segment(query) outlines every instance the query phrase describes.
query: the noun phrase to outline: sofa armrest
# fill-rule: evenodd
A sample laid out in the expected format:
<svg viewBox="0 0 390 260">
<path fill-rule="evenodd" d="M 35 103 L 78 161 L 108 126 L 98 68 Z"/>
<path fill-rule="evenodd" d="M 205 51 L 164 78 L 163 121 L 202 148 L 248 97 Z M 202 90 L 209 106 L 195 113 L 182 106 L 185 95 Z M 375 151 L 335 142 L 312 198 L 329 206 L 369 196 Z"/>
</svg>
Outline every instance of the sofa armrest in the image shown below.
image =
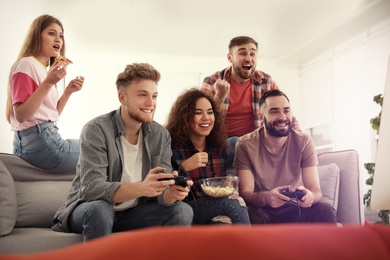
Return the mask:
<svg viewBox="0 0 390 260">
<path fill-rule="evenodd" d="M 337 215 L 338 221 L 344 224 L 363 224 L 364 218 L 364 213 L 363 211 L 364 207 L 360 192 L 360 177 L 358 153 L 354 150 L 342 150 L 340 151 L 328 152 L 318 155 L 319 164 L 322 165 L 331 163 L 335 163 L 339 167 L 340 171 L 339 197 L 338 204 Z"/>
</svg>

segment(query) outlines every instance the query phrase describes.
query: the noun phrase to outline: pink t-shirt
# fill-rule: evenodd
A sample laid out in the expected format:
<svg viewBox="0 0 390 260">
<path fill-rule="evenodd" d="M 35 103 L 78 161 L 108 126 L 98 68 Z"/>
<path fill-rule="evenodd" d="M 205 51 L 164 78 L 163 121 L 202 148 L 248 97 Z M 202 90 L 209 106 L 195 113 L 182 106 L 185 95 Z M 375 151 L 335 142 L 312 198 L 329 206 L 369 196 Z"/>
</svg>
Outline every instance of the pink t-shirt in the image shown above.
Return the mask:
<svg viewBox="0 0 390 260">
<path fill-rule="evenodd" d="M 33 57 L 25 57 L 16 62 L 12 67 L 9 78 L 9 82 L 11 89 L 12 105 L 15 105 L 16 103 L 25 102 L 33 93 L 47 76 L 47 69 L 40 62 Z M 31 118 L 29 118 L 22 123 L 18 122 L 13 114 L 11 117 L 11 130 L 16 131 L 23 130 L 45 121 L 58 121 L 59 115 L 57 109 L 57 103 L 59 99 L 59 95 L 56 87 L 53 86 L 41 105 Z"/>
</svg>

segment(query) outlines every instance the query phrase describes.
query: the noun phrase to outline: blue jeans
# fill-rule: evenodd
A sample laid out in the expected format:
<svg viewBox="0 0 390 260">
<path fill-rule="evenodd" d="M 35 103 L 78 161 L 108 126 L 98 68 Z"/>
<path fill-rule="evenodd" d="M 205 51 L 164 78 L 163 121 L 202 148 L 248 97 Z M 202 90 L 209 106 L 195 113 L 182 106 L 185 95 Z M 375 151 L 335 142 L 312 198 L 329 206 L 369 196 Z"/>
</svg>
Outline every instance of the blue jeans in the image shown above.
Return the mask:
<svg viewBox="0 0 390 260">
<path fill-rule="evenodd" d="M 237 199 L 229 199 L 228 197 L 220 198 L 210 198 L 206 197 L 193 200 L 186 202 L 193 208 L 194 214 L 193 225 L 215 224 L 211 219 L 219 215 L 223 215 L 227 216 L 231 219 L 233 224 L 250 224 L 250 221 L 248 213 L 247 207 L 241 205 Z"/>
<path fill-rule="evenodd" d="M 136 207 L 121 211 L 115 211 L 112 204 L 106 201 L 98 200 L 97 201 L 85 202 L 76 207 L 71 214 L 68 224 L 71 232 L 82 233 L 85 241 L 109 235 L 114 232 L 118 232 L 156 226 L 168 226 L 173 225 L 188 226 L 192 224 L 193 214 L 192 208 L 188 204 L 181 202 L 171 206 L 163 206 L 157 203 L 142 203 Z"/>
<path fill-rule="evenodd" d="M 75 139 L 70 139 L 66 140 L 62 139 L 54 122 L 47 121 L 42 123 L 21 131 L 15 131 L 13 143 L 13 153 L 36 167 L 54 172 L 65 172 L 74 171 L 79 158 L 79 153 L 80 149 L 79 144 L 79 140 Z"/>
<path fill-rule="evenodd" d="M 234 158 L 235 154 L 235 149 L 237 141 L 240 138 L 237 136 L 232 136 L 227 139 L 228 149 L 227 153 L 228 157 L 227 162 L 227 168 L 233 167 Z"/>
</svg>

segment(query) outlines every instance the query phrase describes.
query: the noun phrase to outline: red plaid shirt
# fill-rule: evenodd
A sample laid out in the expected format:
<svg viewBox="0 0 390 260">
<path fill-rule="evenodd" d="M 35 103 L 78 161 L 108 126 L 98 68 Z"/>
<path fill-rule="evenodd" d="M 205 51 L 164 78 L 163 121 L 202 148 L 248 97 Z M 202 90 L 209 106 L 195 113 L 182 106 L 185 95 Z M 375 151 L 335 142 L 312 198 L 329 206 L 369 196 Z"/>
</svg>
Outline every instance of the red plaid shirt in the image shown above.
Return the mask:
<svg viewBox="0 0 390 260">
<path fill-rule="evenodd" d="M 250 78 L 252 91 L 252 98 L 253 116 L 254 122 L 256 127 L 261 127 L 261 122 L 258 116 L 260 108 L 259 107 L 259 101 L 264 92 L 268 91 L 272 89 L 277 89 L 278 87 L 275 81 L 272 80 L 271 76 L 261 71 L 255 70 L 254 75 Z M 212 75 L 205 78 L 201 87 L 202 91 L 212 96 L 214 96 L 216 92 L 214 84 L 218 78 L 223 79 L 230 83 L 230 74 L 231 66 L 221 71 L 217 72 Z M 227 113 L 229 107 L 230 95 L 230 91 L 224 100 L 222 107 L 222 116 L 225 117 Z"/>
<path fill-rule="evenodd" d="M 206 151 L 209 155 L 209 161 L 206 167 L 200 167 L 191 171 L 188 173 L 181 169 L 181 165 L 184 161 L 188 159 L 193 155 L 199 152 L 193 145 L 190 141 L 186 149 L 180 149 L 182 150 L 173 149 L 172 161 L 172 165 L 173 169 L 179 171 L 179 175 L 191 178 L 194 183 L 191 190 L 196 198 L 204 197 L 205 195 L 200 187 L 199 180 L 206 178 L 220 176 L 226 176 L 226 170 L 227 156 L 226 152 L 220 150 L 215 148 L 206 147 Z M 193 199 L 193 196 L 189 195 L 188 199 Z"/>
</svg>

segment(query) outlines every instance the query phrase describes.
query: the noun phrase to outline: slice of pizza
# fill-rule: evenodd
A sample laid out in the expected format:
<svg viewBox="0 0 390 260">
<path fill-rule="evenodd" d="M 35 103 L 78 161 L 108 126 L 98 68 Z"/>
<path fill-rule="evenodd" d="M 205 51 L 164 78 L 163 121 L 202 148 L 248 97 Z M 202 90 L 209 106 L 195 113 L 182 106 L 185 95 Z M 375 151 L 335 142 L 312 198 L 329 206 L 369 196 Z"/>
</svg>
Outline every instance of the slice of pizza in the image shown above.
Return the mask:
<svg viewBox="0 0 390 260">
<path fill-rule="evenodd" d="M 59 56 L 55 58 L 55 61 L 58 62 L 64 61 L 70 63 L 74 64 L 73 63 L 73 62 L 64 56 Z"/>
</svg>

